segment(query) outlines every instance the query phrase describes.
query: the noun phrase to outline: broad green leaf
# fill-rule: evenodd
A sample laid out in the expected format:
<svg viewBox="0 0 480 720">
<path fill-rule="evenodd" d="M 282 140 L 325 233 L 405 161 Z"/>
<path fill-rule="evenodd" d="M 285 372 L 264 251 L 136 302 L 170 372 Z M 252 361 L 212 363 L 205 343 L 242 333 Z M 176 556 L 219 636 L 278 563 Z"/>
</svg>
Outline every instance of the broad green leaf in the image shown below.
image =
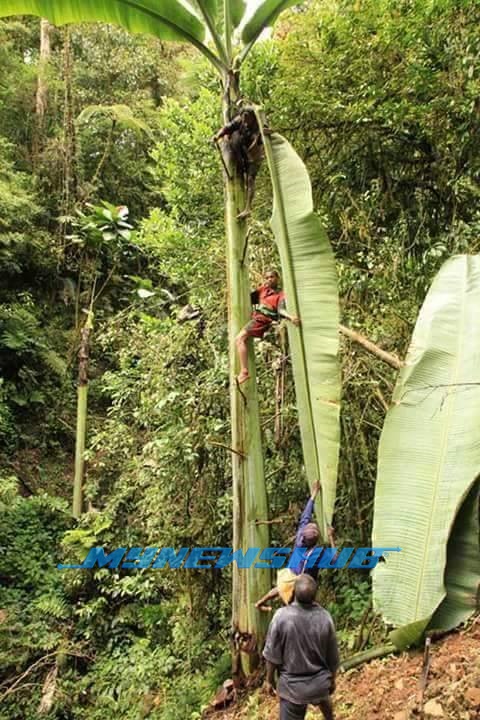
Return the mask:
<svg viewBox="0 0 480 720">
<path fill-rule="evenodd" d="M 97 21 L 118 25 L 133 33 L 146 33 L 165 40 L 175 40 L 191 43 L 207 56 L 220 69 L 221 64 L 217 57 L 204 45 L 206 31 L 204 25 L 191 8 L 178 0 L 0 0 L 0 17 L 21 14 L 26 15 L 30 14 L 44 17 L 57 26 L 70 23 L 93 22 Z"/>
<path fill-rule="evenodd" d="M 263 136 L 273 186 L 274 204 L 271 222 L 280 255 L 288 312 L 299 316 L 302 322 L 299 329 L 288 322 L 290 351 L 293 369 L 305 467 L 310 486 L 318 479 L 321 483 L 321 503 L 317 503 L 317 515 L 324 532 L 332 519 L 335 501 L 339 447 L 340 374 L 338 357 L 339 343 L 339 305 L 336 268 L 331 246 L 318 218 L 314 213 L 310 180 L 304 164 L 287 141 L 278 134 Z"/>
<path fill-rule="evenodd" d="M 135 117 L 130 107 L 119 104 L 117 105 L 91 105 L 84 108 L 77 118 L 77 123 L 89 123 L 94 116 L 98 115 L 106 117 L 124 127 L 137 132 L 144 132 L 151 135 L 151 130 L 145 122 Z"/>
<path fill-rule="evenodd" d="M 239 25 L 244 15 L 246 7 L 245 0 L 196 0 L 196 4 L 207 12 L 214 22 L 222 18 L 222 20 L 226 3 L 228 9 L 232 24 L 234 28 Z"/>
<path fill-rule="evenodd" d="M 243 18 L 246 8 L 246 4 L 244 0 L 227 0 L 230 10 L 230 15 L 232 22 L 234 28 L 238 27 Z"/>
<path fill-rule="evenodd" d="M 246 46 L 253 44 L 264 29 L 273 25 L 279 15 L 286 9 L 292 6 L 302 4 L 302 2 L 297 0 L 264 0 L 256 9 L 251 18 L 249 18 L 242 32 L 242 40 Z"/>
<path fill-rule="evenodd" d="M 373 533 L 373 546 L 400 546 L 403 552 L 391 555 L 374 570 L 374 604 L 388 622 L 401 627 L 391 637 L 399 647 L 416 642 L 430 625 L 435 612 L 440 608 L 436 620 L 450 626 L 467 617 L 473 608 L 471 602 L 456 603 L 454 596 L 472 597 L 480 580 L 478 565 L 478 521 L 466 523 L 463 518 L 471 518 L 470 507 L 462 508 L 480 472 L 480 444 L 478 440 L 480 423 L 480 356 L 478 345 L 480 334 L 480 256 L 457 256 L 447 262 L 435 278 L 419 315 L 405 364 L 399 376 L 380 441 Z M 458 535 L 462 542 L 447 559 L 447 542 Z M 453 526 L 458 515 L 461 524 Z M 448 589 L 449 598 L 442 608 Z"/>
</svg>

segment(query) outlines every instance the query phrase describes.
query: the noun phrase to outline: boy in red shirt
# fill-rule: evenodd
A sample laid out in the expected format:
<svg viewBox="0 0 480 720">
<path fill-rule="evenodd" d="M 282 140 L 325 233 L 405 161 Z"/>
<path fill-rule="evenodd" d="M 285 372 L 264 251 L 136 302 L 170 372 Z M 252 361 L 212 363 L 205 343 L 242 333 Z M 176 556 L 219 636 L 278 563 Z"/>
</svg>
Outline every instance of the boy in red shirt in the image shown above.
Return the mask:
<svg viewBox="0 0 480 720">
<path fill-rule="evenodd" d="M 236 343 L 240 365 L 240 372 L 236 379 L 240 385 L 249 379 L 247 338 L 262 338 L 270 327 L 273 321 L 283 317 L 290 321 L 296 326 L 300 326 L 300 319 L 287 313 L 285 307 L 285 295 L 278 287 L 280 279 L 277 270 L 269 270 L 264 274 L 264 284 L 251 293 L 251 304 L 258 306 L 252 313 L 252 320 L 241 330 L 236 339 Z"/>
</svg>

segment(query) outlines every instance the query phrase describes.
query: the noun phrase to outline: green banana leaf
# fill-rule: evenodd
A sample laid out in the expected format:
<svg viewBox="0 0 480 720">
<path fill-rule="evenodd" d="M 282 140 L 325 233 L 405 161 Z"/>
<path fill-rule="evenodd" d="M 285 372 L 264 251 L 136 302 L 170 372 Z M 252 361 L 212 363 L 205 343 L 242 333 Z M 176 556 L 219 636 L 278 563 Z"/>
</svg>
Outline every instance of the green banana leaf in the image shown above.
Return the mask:
<svg viewBox="0 0 480 720">
<path fill-rule="evenodd" d="M 205 9 L 213 20 L 218 22 L 219 19 L 223 19 L 226 5 L 233 27 L 237 27 L 243 18 L 245 12 L 246 6 L 245 0 L 228 0 L 225 4 L 223 0 L 196 0 L 196 4 L 201 8 Z"/>
<path fill-rule="evenodd" d="M 449 541 L 447 551 L 447 567 L 445 575 L 446 596 L 431 620 L 429 628 L 437 630 L 448 630 L 452 629 L 462 622 L 478 606 L 480 585 L 480 551 L 479 547 L 480 521 L 479 505 L 480 501 L 480 482 L 478 478 L 458 513 Z"/>
<path fill-rule="evenodd" d="M 228 0 L 229 6 L 230 16 L 232 20 L 233 27 L 236 28 L 241 22 L 245 13 L 246 8 L 246 4 L 244 0 Z"/>
<path fill-rule="evenodd" d="M 418 642 L 425 631 L 433 627 L 448 629 L 465 619 L 475 608 L 475 598 L 480 579 L 478 523 L 478 476 L 480 472 L 480 315 L 480 256 L 457 256 L 446 262 L 434 280 L 419 315 L 404 367 L 399 376 L 380 440 L 373 532 L 373 546 L 401 546 L 402 552 L 391 554 L 373 573 L 373 596 L 375 608 L 382 613 L 386 621 L 400 628 L 391 634 L 392 641 L 400 648 Z M 450 537 L 452 550 L 446 554 Z"/>
<path fill-rule="evenodd" d="M 242 34 L 242 40 L 245 45 L 253 44 L 264 29 L 273 25 L 278 16 L 286 9 L 292 6 L 302 4 L 296 0 L 265 0 L 258 5 L 253 14 L 248 20 L 243 29 Z"/>
<path fill-rule="evenodd" d="M 18 14 L 42 16 L 46 18 L 55 25 L 97 21 L 118 25 L 133 33 L 146 33 L 164 40 L 175 40 L 191 43 L 210 59 L 217 68 L 222 69 L 224 66 L 205 44 L 206 28 L 191 8 L 178 0 L 0 0 L 0 18 Z"/>
<path fill-rule="evenodd" d="M 246 8 L 246 0 L 158 0 L 0 0 L 0 18 L 15 15 L 33 15 L 46 18 L 53 24 L 59 26 L 70 23 L 103 22 L 118 25 L 133 33 L 146 33 L 164 40 L 173 40 L 190 43 L 203 53 L 223 76 L 232 63 L 232 45 L 233 31 L 242 23 Z M 244 28 L 241 36 L 246 46 L 237 56 L 234 63 L 237 69 L 263 30 L 273 24 L 281 12 L 290 6 L 301 3 L 290 0 L 265 0 L 256 9 Z M 207 29 L 214 42 L 218 55 L 206 45 Z"/>
<path fill-rule="evenodd" d="M 300 329 L 288 322 L 290 352 L 292 362 L 305 468 L 310 487 L 317 479 L 321 482 L 321 498 L 317 505 L 317 516 L 325 534 L 327 525 L 331 523 L 335 503 L 340 431 L 339 422 L 340 400 L 339 335 L 339 305 L 336 268 L 331 246 L 318 218 L 314 213 L 310 180 L 304 164 L 288 142 L 278 134 L 263 135 L 273 188 L 274 204 L 271 222 L 279 251 L 288 312 L 299 316 L 302 322 Z"/>
</svg>

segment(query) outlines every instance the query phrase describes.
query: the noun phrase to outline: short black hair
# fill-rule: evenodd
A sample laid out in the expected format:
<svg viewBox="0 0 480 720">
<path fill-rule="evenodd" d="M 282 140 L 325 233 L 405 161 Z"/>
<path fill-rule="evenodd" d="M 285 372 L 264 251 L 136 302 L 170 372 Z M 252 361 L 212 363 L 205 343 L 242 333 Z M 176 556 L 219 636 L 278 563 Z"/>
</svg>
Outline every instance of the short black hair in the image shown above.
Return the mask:
<svg viewBox="0 0 480 720">
<path fill-rule="evenodd" d="M 264 273 L 264 275 L 270 274 L 274 274 L 278 279 L 280 276 L 279 272 L 275 269 L 273 268 L 268 268 Z"/>
<path fill-rule="evenodd" d="M 295 599 L 300 603 L 308 605 L 311 605 L 314 601 L 318 586 L 315 580 L 309 574 L 300 574 L 295 582 Z"/>
</svg>

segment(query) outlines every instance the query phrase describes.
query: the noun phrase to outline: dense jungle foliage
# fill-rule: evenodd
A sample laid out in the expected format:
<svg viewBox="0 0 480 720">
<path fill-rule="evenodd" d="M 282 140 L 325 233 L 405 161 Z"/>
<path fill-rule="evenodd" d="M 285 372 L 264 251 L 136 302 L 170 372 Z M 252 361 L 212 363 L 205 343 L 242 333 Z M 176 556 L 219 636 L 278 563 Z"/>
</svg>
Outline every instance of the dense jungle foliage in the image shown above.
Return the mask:
<svg viewBox="0 0 480 720">
<path fill-rule="evenodd" d="M 41 71 L 39 20 L 18 18 L 0 23 L 0 425 L 1 460 L 0 509 L 0 720 L 133 718 L 197 718 L 218 684 L 229 676 L 230 578 L 228 571 L 56 571 L 57 562 L 77 557 L 92 546 L 231 546 L 231 489 L 223 203 L 220 160 L 209 140 L 221 123 L 217 78 L 193 50 L 95 25 L 50 30 L 51 55 Z M 340 276 L 343 322 L 402 358 L 419 308 L 435 272 L 450 254 L 479 251 L 480 141 L 480 7 L 475 3 L 370 0 L 312 2 L 283 16 L 272 37 L 258 44 L 244 70 L 242 92 L 264 106 L 271 127 L 288 137 L 309 168 L 317 208 L 334 247 Z M 378 438 L 394 382 L 394 370 L 346 341 L 342 347 L 343 382 L 342 447 L 335 526 L 340 544 L 369 545 Z M 278 398 L 277 379 L 282 370 L 281 336 L 274 332 L 257 346 L 263 439 L 273 541 L 282 545 L 291 537 L 306 494 L 292 382 L 288 366 L 285 397 Z M 383 627 L 370 610 L 369 579 L 362 573 L 334 571 L 322 578 L 322 601 L 334 616 L 345 654 L 383 637 Z M 79 333 L 92 300 L 95 319 L 91 350 L 85 491 L 89 510 L 77 524 L 71 517 Z M 256 281 L 277 259 L 268 222 L 272 206 L 266 168 L 259 175 L 250 240 Z M 89 244 L 79 229 L 78 211 L 103 202 L 129 207 L 133 232 Z M 45 113 L 35 104 L 40 76 L 47 92 Z M 195 319 L 180 323 L 179 315 L 187 304 L 198 310 Z"/>
</svg>

